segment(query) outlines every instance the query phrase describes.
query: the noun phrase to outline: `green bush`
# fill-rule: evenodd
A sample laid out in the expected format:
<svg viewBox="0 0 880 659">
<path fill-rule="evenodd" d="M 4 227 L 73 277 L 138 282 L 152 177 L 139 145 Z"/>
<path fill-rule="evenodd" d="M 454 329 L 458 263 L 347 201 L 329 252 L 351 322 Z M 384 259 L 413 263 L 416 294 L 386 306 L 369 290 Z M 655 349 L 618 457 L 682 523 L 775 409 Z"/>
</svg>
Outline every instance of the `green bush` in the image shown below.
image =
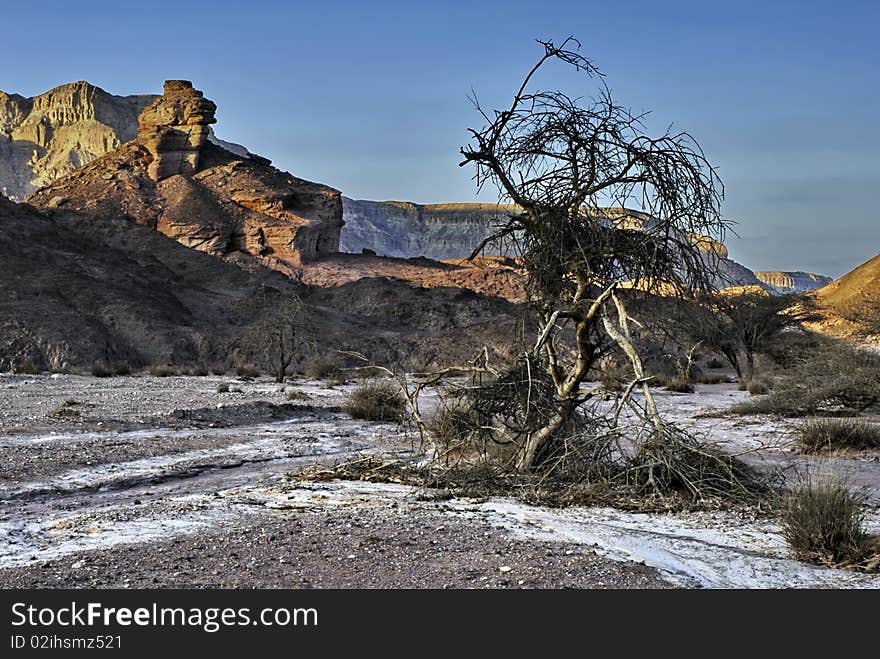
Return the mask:
<svg viewBox="0 0 880 659">
<path fill-rule="evenodd" d="M 880 449 L 880 425 L 870 423 L 856 419 L 844 419 L 827 418 L 812 420 L 802 424 L 797 428 L 796 435 L 798 445 L 804 453 L 824 453 L 842 450 L 851 450 L 860 451 Z"/>
<path fill-rule="evenodd" d="M 788 494 L 784 501 L 782 525 L 783 536 L 798 558 L 812 563 L 833 565 L 858 561 L 865 553 L 866 532 L 863 525 L 864 519 L 863 496 L 854 493 L 841 481 L 827 477 L 817 481 L 808 478 Z"/>
<path fill-rule="evenodd" d="M 406 402 L 396 385 L 383 380 L 383 382 L 370 382 L 360 386 L 351 393 L 344 406 L 346 410 L 353 418 L 374 421 L 402 421 Z"/>
</svg>

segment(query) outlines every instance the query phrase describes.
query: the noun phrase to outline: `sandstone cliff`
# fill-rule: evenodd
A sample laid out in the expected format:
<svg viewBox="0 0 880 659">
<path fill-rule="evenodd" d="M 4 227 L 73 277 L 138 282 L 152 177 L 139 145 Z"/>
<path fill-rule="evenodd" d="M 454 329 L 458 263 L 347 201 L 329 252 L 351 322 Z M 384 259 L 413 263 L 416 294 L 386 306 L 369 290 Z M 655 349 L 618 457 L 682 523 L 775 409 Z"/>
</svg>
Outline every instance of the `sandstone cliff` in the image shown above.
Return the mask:
<svg viewBox="0 0 880 659">
<path fill-rule="evenodd" d="M 116 148 L 136 135 L 138 114 L 156 99 L 154 95 L 114 96 L 84 81 L 60 86 L 33 98 L 0 92 L 0 192 L 13 199 L 18 199 Z"/>
<path fill-rule="evenodd" d="M 64 208 L 99 219 L 125 218 L 157 230 L 187 246 L 217 256 L 248 255 L 289 274 L 309 260 L 338 251 L 342 212 L 340 194 L 330 187 L 298 179 L 269 165 L 269 161 L 236 148 L 236 153 L 219 145 L 208 128 L 215 120 L 216 106 L 186 81 L 168 81 L 163 94 L 141 113 L 136 138 L 31 195 L 28 200 L 39 208 Z"/>
<path fill-rule="evenodd" d="M 832 278 L 822 275 L 799 271 L 790 272 L 780 271 L 755 271 L 755 275 L 764 283 L 774 288 L 781 293 L 804 293 L 824 286 L 832 282 Z"/>
</svg>

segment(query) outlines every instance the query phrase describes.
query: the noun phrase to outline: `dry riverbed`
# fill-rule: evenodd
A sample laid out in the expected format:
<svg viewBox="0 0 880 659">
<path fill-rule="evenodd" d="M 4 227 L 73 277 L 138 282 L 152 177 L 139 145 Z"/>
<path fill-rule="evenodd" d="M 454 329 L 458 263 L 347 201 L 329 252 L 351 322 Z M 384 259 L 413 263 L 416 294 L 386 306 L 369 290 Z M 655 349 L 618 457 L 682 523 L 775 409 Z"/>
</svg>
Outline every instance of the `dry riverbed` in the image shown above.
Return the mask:
<svg viewBox="0 0 880 659">
<path fill-rule="evenodd" d="M 282 386 L 268 380 L 244 381 L 223 377 L 108 377 L 0 375 L 0 587 L 539 587 L 879 587 L 879 577 L 803 565 L 792 560 L 772 520 L 728 512 L 669 515 L 641 515 L 606 509 L 544 509 L 505 499 L 445 501 L 433 493 L 395 485 L 360 483 L 305 483 L 289 479 L 289 471 L 315 462 L 336 462 L 367 452 L 416 457 L 409 439 L 393 426 L 352 420 L 339 408 L 353 386 L 298 381 Z M 727 442 L 730 451 L 754 451 L 748 458 L 772 466 L 802 465 L 790 442 L 791 422 L 767 418 L 707 417 L 705 412 L 723 408 L 747 395 L 728 385 L 712 385 L 689 395 L 660 393 L 660 405 L 668 416 Z M 876 503 L 880 468 L 875 455 L 836 458 L 821 464 L 872 486 Z M 868 521 L 878 531 L 880 518 L 873 510 Z M 223 382 L 239 392 L 217 393 Z M 300 393 L 295 401 L 287 400 L 291 389 Z"/>
</svg>

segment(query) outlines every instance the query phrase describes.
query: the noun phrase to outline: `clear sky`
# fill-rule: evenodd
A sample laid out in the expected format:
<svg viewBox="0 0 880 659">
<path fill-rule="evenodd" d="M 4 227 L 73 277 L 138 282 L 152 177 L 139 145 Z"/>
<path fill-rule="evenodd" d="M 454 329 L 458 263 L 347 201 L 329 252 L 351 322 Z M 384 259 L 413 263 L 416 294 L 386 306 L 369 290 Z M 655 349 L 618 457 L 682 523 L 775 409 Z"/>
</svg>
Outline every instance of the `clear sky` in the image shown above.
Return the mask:
<svg viewBox="0 0 880 659">
<path fill-rule="evenodd" d="M 880 187 L 880 38 L 880 3 L 873 0 L 727 2 L 701 1 L 486 0 L 474 1 L 278 1 L 149 2 L 44 0 L 36 2 L 1 0 L 0 89 L 32 96 L 59 84 L 84 79 L 117 94 L 160 92 L 164 78 L 190 79 L 219 105 L 217 136 L 244 144 L 300 177 L 328 183 L 354 198 L 410 200 L 423 203 L 477 200 L 469 170 L 459 169 L 458 149 L 467 141 L 466 128 L 480 122 L 466 96 L 473 87 L 486 107 L 506 103 L 519 79 L 541 52 L 533 38 L 579 37 L 585 53 L 603 70 L 617 99 L 635 109 L 652 109 L 652 128 L 663 129 L 670 123 L 693 134 L 719 169 L 728 191 L 723 213 L 738 223 L 736 236 L 728 239 L 732 257 L 754 269 L 803 269 L 837 276 L 880 252 L 880 227 L 875 194 Z M 593 93 L 588 81 L 550 73 L 542 82 L 580 96 Z M 481 200 L 495 201 L 490 191 Z"/>
</svg>

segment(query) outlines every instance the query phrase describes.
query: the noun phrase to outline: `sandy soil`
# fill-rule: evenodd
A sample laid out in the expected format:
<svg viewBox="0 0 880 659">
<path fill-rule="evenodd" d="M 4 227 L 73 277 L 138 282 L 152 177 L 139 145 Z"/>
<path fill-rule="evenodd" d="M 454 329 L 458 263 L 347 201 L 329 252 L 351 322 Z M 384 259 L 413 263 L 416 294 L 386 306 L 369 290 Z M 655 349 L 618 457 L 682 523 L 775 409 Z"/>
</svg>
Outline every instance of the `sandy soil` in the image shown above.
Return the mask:
<svg viewBox="0 0 880 659">
<path fill-rule="evenodd" d="M 302 380 L 282 387 L 266 379 L 243 383 L 220 377 L 197 378 L 0 376 L 0 587 L 126 587 L 220 586 L 251 587 L 880 587 L 880 577 L 805 565 L 792 559 L 773 519 L 733 512 L 650 515 L 595 508 L 544 509 L 508 499 L 438 501 L 437 493 L 393 485 L 362 483 L 306 483 L 289 478 L 290 471 L 317 462 L 335 462 L 367 452 L 419 458 L 410 441 L 397 427 L 353 420 L 338 409 L 353 384 L 336 387 Z M 772 418 L 711 415 L 748 395 L 729 385 L 711 385 L 687 395 L 658 392 L 658 405 L 668 418 L 688 426 L 766 468 L 801 468 L 808 462 L 821 469 L 842 472 L 868 488 L 874 503 L 868 517 L 869 528 L 880 533 L 880 460 L 871 454 L 806 459 L 794 451 L 791 432 L 796 422 Z M 80 415 L 57 415 L 56 410 L 73 399 Z M 242 389 L 240 393 L 217 394 L 221 381 Z M 307 398 L 292 405 L 286 398 L 293 388 Z"/>
</svg>

